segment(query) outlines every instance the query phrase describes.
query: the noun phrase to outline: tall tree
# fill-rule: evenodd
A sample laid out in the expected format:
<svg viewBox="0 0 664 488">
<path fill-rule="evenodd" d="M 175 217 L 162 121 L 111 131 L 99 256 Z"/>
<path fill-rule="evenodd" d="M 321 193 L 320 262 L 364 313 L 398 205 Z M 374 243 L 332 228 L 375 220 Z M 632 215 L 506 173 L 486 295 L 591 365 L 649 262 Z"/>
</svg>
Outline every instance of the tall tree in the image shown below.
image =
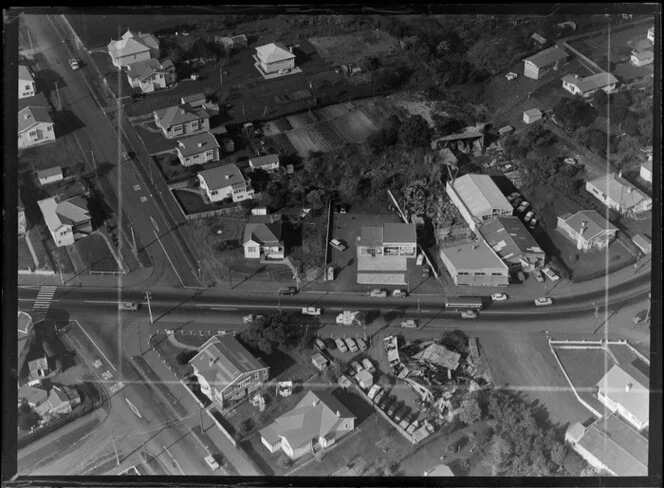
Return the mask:
<svg viewBox="0 0 664 488">
<path fill-rule="evenodd" d="M 401 131 L 402 142 L 409 147 L 429 147 L 431 140 L 431 130 L 426 120 L 419 114 L 409 116 L 404 122 Z"/>
</svg>

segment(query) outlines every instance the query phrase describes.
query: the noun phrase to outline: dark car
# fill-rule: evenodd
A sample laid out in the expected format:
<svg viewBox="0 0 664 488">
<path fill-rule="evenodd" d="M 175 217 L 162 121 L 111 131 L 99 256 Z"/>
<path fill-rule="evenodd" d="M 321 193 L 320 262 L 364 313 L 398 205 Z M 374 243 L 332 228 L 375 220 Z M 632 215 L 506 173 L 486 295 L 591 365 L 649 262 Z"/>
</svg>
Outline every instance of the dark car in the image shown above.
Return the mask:
<svg viewBox="0 0 664 488">
<path fill-rule="evenodd" d="M 392 417 L 399 408 L 401 404 L 397 401 L 396 401 L 392 403 L 387 410 L 386 413 L 388 416 Z"/>
<path fill-rule="evenodd" d="M 334 208 L 335 212 L 338 213 L 344 214 L 348 212 L 350 208 L 351 207 L 347 204 L 336 204 Z"/>
<path fill-rule="evenodd" d="M 284 288 L 280 288 L 278 292 L 279 295 L 294 295 L 298 293 L 298 289 L 295 287 L 291 286 L 291 287 Z"/>
<path fill-rule="evenodd" d="M 325 338 L 324 341 L 327 348 L 328 349 L 332 350 L 337 348 L 335 341 L 331 338 Z"/>
<path fill-rule="evenodd" d="M 403 407 L 397 410 L 394 414 L 393 418 L 396 422 L 400 422 L 410 411 L 410 407 L 407 406 L 403 406 Z"/>
<path fill-rule="evenodd" d="M 393 397 L 388 394 L 386 394 L 378 401 L 378 406 L 381 410 L 385 410 L 391 403 L 394 400 Z"/>
</svg>

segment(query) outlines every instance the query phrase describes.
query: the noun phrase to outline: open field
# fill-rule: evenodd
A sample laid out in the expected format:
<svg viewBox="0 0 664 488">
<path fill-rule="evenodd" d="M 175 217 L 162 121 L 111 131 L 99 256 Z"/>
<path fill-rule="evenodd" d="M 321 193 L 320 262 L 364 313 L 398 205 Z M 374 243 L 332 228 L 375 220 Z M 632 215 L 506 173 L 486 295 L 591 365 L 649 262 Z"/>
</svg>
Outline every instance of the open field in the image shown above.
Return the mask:
<svg viewBox="0 0 664 488">
<path fill-rule="evenodd" d="M 399 52 L 399 47 L 398 40 L 390 35 L 381 31 L 366 31 L 361 33 L 344 35 L 313 37 L 309 38 L 309 40 L 324 59 L 333 64 L 338 64 L 359 63 L 364 57 L 368 56 L 380 58 L 387 56 L 393 55 Z"/>
<path fill-rule="evenodd" d="M 591 417 L 590 412 L 575 398 L 548 345 L 547 338 L 544 334 L 531 334 L 500 332 L 502 333 L 477 333 L 480 345 L 486 356 L 496 387 L 521 391 L 532 400 L 537 400 L 541 406 L 545 407 L 553 424 L 564 425 L 584 421 Z"/>
</svg>

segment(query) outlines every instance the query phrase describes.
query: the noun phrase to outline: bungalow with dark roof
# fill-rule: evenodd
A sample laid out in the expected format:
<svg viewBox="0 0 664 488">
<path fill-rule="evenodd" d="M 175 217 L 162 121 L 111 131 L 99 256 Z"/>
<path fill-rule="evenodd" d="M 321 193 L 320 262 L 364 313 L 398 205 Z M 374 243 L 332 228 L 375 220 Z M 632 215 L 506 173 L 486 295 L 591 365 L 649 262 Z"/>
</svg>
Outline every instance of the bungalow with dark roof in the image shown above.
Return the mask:
<svg viewBox="0 0 664 488">
<path fill-rule="evenodd" d="M 645 51 L 632 53 L 630 57 L 630 63 L 636 67 L 640 67 L 648 65 L 653 63 L 654 59 L 654 55 L 653 51 L 647 50 Z"/>
<path fill-rule="evenodd" d="M 331 446 L 354 429 L 355 417 L 338 399 L 328 392 L 324 391 L 309 391 L 291 411 L 279 417 L 270 425 L 260 430 L 261 442 L 272 454 L 280 449 L 290 458 L 296 460 L 309 453 L 314 454 Z"/>
<path fill-rule="evenodd" d="M 561 79 L 563 88 L 574 95 L 579 95 L 583 97 L 590 97 L 596 91 L 601 89 L 608 94 L 614 91 L 618 82 L 617 78 L 610 73 L 603 72 L 582 78 L 575 74 L 570 74 L 566 75 Z"/>
<path fill-rule="evenodd" d="M 210 116 L 205 109 L 198 107 L 193 107 L 189 104 L 185 103 L 180 105 L 174 106 L 159 110 L 154 111 L 154 120 L 157 127 L 162 130 L 164 136 L 170 139 L 180 136 L 209 131 L 210 127 L 209 122 Z"/>
<path fill-rule="evenodd" d="M 621 174 L 611 173 L 605 176 L 602 176 L 586 182 L 586 190 L 608 207 L 613 209 L 623 214 L 636 214 L 648 211 L 652 208 L 652 199 L 639 189 L 635 187 L 622 177 Z"/>
<path fill-rule="evenodd" d="M 152 58 L 127 65 L 127 77 L 130 85 L 134 88 L 138 88 L 143 93 L 149 93 L 159 89 L 163 89 L 176 81 L 176 72 L 173 63 L 169 61 L 161 63 L 156 59 Z"/>
<path fill-rule="evenodd" d="M 270 172 L 278 168 L 280 163 L 279 155 L 275 154 L 270 154 L 268 155 L 260 156 L 249 159 L 249 165 L 253 170 L 260 169 Z"/>
<path fill-rule="evenodd" d="M 157 58 L 159 55 L 159 42 L 156 37 L 151 34 L 145 34 L 140 31 L 136 33 L 128 29 L 122 36 L 120 40 L 111 40 L 107 46 L 107 50 L 114 66 L 120 67 L 141 61 L 145 61 L 151 58 Z"/>
<path fill-rule="evenodd" d="M 242 398 L 263 385 L 268 378 L 269 368 L 256 358 L 243 347 L 231 333 L 212 337 L 201 346 L 199 353 L 190 360 L 202 392 L 206 396 L 222 409 L 228 401 Z"/>
<path fill-rule="evenodd" d="M 557 70 L 567 59 L 569 55 L 565 50 L 556 45 L 546 49 L 534 55 L 524 59 L 524 76 L 533 79 L 538 80 L 551 70 Z"/>
<path fill-rule="evenodd" d="M 54 124 L 47 108 L 42 107 L 28 106 L 18 112 L 18 148 L 21 149 L 55 141 Z"/>
<path fill-rule="evenodd" d="M 180 99 L 181 104 L 188 104 L 195 108 L 202 107 L 206 104 L 206 96 L 202 93 L 196 93 L 191 95 L 185 96 Z"/>
<path fill-rule="evenodd" d="M 201 189 L 203 189 L 210 202 L 218 202 L 230 197 L 233 202 L 238 202 L 248 199 L 252 199 L 254 194 L 254 190 L 249 188 L 247 182 L 238 167 L 234 164 L 228 164 L 201 171 L 197 175 Z"/>
<path fill-rule="evenodd" d="M 284 259 L 285 255 L 285 248 L 282 237 L 282 224 L 280 216 L 276 215 L 250 215 L 245 225 L 243 242 L 244 254 L 245 258 L 252 259 L 259 259 L 263 257 L 266 259 Z"/>
<path fill-rule="evenodd" d="M 37 177 L 40 184 L 42 186 L 53 183 L 58 182 L 63 180 L 63 172 L 61 166 L 54 166 L 37 172 Z"/>
<path fill-rule="evenodd" d="M 219 159 L 219 155 L 220 147 L 215 137 L 209 132 L 192 135 L 187 137 L 179 138 L 177 142 L 176 151 L 181 164 L 186 167 L 198 164 L 203 164 L 210 161 L 215 161 Z"/>
<path fill-rule="evenodd" d="M 557 230 L 575 243 L 578 250 L 589 251 L 594 249 L 599 250 L 605 249 L 613 240 L 616 236 L 618 229 L 602 216 L 594 210 L 582 210 L 573 214 L 567 213 L 557 217 Z"/>
</svg>

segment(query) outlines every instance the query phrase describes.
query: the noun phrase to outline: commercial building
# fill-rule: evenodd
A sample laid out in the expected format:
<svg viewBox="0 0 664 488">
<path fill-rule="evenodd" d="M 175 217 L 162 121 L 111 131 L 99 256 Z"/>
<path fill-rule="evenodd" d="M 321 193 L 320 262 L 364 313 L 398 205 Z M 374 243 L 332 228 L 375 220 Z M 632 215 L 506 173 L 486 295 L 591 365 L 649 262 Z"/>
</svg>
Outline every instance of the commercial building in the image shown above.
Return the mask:
<svg viewBox="0 0 664 488">
<path fill-rule="evenodd" d="M 220 156 L 220 147 L 215 137 L 209 132 L 202 133 L 180 138 L 177 141 L 176 151 L 181 164 L 186 167 L 209 162 L 219 160 Z"/>
<path fill-rule="evenodd" d="M 243 242 L 244 254 L 245 258 L 252 259 L 284 259 L 285 255 L 285 247 L 282 238 L 282 222 L 279 215 L 250 215 L 245 225 Z"/>
<path fill-rule="evenodd" d="M 618 229 L 596 211 L 592 210 L 581 210 L 574 214 L 568 213 L 557 217 L 557 230 L 575 243 L 578 250 L 588 251 L 593 249 L 598 250 L 605 249 L 612 242 L 616 235 Z"/>
<path fill-rule="evenodd" d="M 610 410 L 619 415 L 637 429 L 641 430 L 647 427 L 649 423 L 649 382 L 647 377 L 635 368 L 627 365 L 629 372 L 619 365 L 614 365 L 597 384 L 598 389 L 597 398 Z"/>
<path fill-rule="evenodd" d="M 405 285 L 407 278 L 407 260 L 416 257 L 417 251 L 416 225 L 412 223 L 386 223 L 381 226 L 362 226 L 360 238 L 357 244 L 357 282 L 361 284 L 384 284 Z"/>
<path fill-rule="evenodd" d="M 614 476 L 648 476 L 648 440 L 628 424 L 622 421 L 615 415 L 610 415 L 596 421 L 586 428 L 580 423 L 573 424 L 566 430 L 565 439 L 575 451 L 597 470 L 603 470 Z"/>
<path fill-rule="evenodd" d="M 37 201 L 45 221 L 53 239 L 57 247 L 61 247 L 74 244 L 75 241 L 88 236 L 92 231 L 92 227 L 90 214 L 86 204 L 82 197 L 77 196 L 62 202 L 58 202 L 56 198 L 53 197 Z"/>
<path fill-rule="evenodd" d="M 261 440 L 264 445 L 272 454 L 280 449 L 290 458 L 296 460 L 309 453 L 314 454 L 331 446 L 354 429 L 355 416 L 337 398 L 325 391 L 309 391 L 291 411 L 279 417 L 272 424 L 260 430 Z"/>
<path fill-rule="evenodd" d="M 513 207 L 494 182 L 489 175 L 469 174 L 455 179 L 452 183 L 446 182 L 446 192 L 473 231 L 477 229 L 478 225 L 495 216 L 513 215 Z"/>
<path fill-rule="evenodd" d="M 36 92 L 35 87 L 35 83 L 34 78 L 28 67 L 23 65 L 19 65 L 18 70 L 18 98 L 21 99 L 30 97 L 34 96 Z"/>
<path fill-rule="evenodd" d="M 155 125 L 161 130 L 164 136 L 170 139 L 182 136 L 189 135 L 209 131 L 210 127 L 209 122 L 210 116 L 204 108 L 198 107 L 194 107 L 187 103 L 173 106 L 153 112 Z"/>
<path fill-rule="evenodd" d="M 55 141 L 54 123 L 47 108 L 41 107 L 30 106 L 24 108 L 18 112 L 18 148 L 21 149 Z"/>
<path fill-rule="evenodd" d="M 605 176 L 601 176 L 593 180 L 586 182 L 586 190 L 605 205 L 623 214 L 638 214 L 652 209 L 652 199 L 640 190 L 632 185 L 620 176 L 614 173 L 611 173 Z"/>
<path fill-rule="evenodd" d="M 269 368 L 251 354 L 230 334 L 225 334 L 212 337 L 201 346 L 199 353 L 190 360 L 202 392 L 220 408 L 224 408 L 227 402 L 247 396 L 253 391 L 261 387 L 268 378 Z"/>
<path fill-rule="evenodd" d="M 487 221 L 479 230 L 488 244 L 510 269 L 512 271 L 524 270 L 529 271 L 544 265 L 546 258 L 545 252 L 540 247 L 519 218 L 515 216 L 500 216 Z"/>
<path fill-rule="evenodd" d="M 552 70 L 556 70 L 564 64 L 568 57 L 568 53 L 563 49 L 557 46 L 553 46 L 523 60 L 524 62 L 524 76 L 537 80 L 541 78 L 547 73 Z"/>
<path fill-rule="evenodd" d="M 256 47 L 255 59 L 257 60 L 257 66 L 266 74 L 275 73 L 284 70 L 288 71 L 295 68 L 295 56 L 292 52 L 292 48 L 286 48 L 282 43 L 278 42 Z"/>
<path fill-rule="evenodd" d="M 250 189 L 247 182 L 238 167 L 234 164 L 227 164 L 199 172 L 197 176 L 201 188 L 205 193 L 210 202 L 219 202 L 229 197 L 234 202 L 239 202 L 244 200 L 253 198 L 254 190 Z"/>
<path fill-rule="evenodd" d="M 114 66 L 120 67 L 129 65 L 136 62 L 145 61 L 151 58 L 159 58 L 159 42 L 156 37 L 151 34 L 145 34 L 140 31 L 136 33 L 128 29 L 119 40 L 112 40 L 107 46 L 107 50 Z"/>
<path fill-rule="evenodd" d="M 509 268 L 491 247 L 481 238 L 476 240 L 464 239 L 458 240 L 448 243 L 444 242 L 440 243 L 440 256 L 455 285 L 484 286 L 506 286 L 509 282 Z"/>
<path fill-rule="evenodd" d="M 583 97 L 590 97 L 596 91 L 601 89 L 608 94 L 614 91 L 618 82 L 617 78 L 611 74 L 612 73 L 603 72 L 582 78 L 575 74 L 568 74 L 562 78 L 562 87 L 573 95 L 579 95 Z"/>
</svg>

